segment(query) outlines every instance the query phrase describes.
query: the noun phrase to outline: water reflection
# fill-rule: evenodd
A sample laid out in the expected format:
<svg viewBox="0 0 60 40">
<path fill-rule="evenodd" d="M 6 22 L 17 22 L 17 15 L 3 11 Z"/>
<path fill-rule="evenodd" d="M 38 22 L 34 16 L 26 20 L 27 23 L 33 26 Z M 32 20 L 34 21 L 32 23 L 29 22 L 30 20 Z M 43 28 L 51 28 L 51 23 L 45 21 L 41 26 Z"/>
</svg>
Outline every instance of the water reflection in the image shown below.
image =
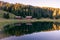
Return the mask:
<svg viewBox="0 0 60 40">
<path fill-rule="evenodd" d="M 13 40 L 14 39 L 14 40 L 33 40 L 34 39 L 34 40 L 42 40 L 45 39 L 48 40 L 48 39 L 52 39 L 55 40 L 55 39 L 59 39 L 60 36 L 59 36 L 60 31 L 58 31 L 58 30 L 60 30 L 60 23 L 53 23 L 54 22 L 14 23 L 14 24 L 9 24 L 9 25 L 4 26 L 4 31 L 7 35 L 12 36 L 6 39 L 6 40 Z M 54 29 L 55 31 L 53 31 Z M 27 36 L 26 34 L 28 34 Z M 18 36 L 17 38 L 16 36 Z M 56 35 L 54 36 L 54 35 Z M 57 31 L 56 30 L 57 30 Z M 47 32 L 46 31 L 47 31 Z M 24 36 L 23 36 L 24 35 Z M 5 39 L 4 40 L 5 40 Z"/>
<path fill-rule="evenodd" d="M 53 25 L 53 29 L 56 30 L 60 30 L 60 23 L 54 23 Z"/>
<path fill-rule="evenodd" d="M 13 36 L 5 38 L 3 39 L 6 40 L 60 40 L 60 34 L 59 36 L 60 32 L 60 31 L 50 31 L 48 32 L 40 32 L 31 34 L 20 36 Z"/>
<path fill-rule="evenodd" d="M 17 23 L 8 25 L 4 27 L 4 30 L 7 34 L 19 36 L 21 35 L 28 34 L 36 32 L 46 31 L 59 30 L 60 28 L 60 24 L 59 26 L 60 23 L 47 22 L 35 22 L 33 23 Z"/>
</svg>

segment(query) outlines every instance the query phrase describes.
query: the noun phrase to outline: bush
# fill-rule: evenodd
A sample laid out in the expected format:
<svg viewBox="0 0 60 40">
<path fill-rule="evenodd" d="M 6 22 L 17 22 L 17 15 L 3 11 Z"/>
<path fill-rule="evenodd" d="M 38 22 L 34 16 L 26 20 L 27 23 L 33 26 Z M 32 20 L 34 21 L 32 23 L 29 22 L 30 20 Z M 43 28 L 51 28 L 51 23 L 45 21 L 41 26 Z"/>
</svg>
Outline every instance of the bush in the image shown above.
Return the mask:
<svg viewBox="0 0 60 40">
<path fill-rule="evenodd" d="M 9 13 L 4 13 L 3 16 L 3 18 L 9 19 Z"/>
</svg>

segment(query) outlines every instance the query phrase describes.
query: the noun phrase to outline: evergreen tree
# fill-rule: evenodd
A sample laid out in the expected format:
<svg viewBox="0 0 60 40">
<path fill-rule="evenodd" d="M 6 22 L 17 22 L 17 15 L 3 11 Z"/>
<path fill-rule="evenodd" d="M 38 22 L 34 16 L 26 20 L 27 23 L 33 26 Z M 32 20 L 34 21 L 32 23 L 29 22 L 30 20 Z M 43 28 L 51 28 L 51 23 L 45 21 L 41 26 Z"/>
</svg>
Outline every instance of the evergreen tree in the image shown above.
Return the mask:
<svg viewBox="0 0 60 40">
<path fill-rule="evenodd" d="M 4 13 L 3 16 L 3 18 L 9 19 L 9 13 Z"/>
</svg>

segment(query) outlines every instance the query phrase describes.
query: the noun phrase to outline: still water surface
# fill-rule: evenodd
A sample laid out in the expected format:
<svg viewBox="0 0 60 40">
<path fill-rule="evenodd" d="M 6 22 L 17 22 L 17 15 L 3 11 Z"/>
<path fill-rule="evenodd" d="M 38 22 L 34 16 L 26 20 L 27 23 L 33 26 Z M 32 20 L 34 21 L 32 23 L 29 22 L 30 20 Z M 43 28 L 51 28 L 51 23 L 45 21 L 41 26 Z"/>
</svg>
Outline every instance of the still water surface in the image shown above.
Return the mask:
<svg viewBox="0 0 60 40">
<path fill-rule="evenodd" d="M 19 23 L 11 24 L 4 26 L 4 34 L 8 36 L 4 36 L 4 38 L 0 39 L 1 40 L 60 40 L 60 23 L 46 22 L 36 22 L 32 23 Z"/>
</svg>

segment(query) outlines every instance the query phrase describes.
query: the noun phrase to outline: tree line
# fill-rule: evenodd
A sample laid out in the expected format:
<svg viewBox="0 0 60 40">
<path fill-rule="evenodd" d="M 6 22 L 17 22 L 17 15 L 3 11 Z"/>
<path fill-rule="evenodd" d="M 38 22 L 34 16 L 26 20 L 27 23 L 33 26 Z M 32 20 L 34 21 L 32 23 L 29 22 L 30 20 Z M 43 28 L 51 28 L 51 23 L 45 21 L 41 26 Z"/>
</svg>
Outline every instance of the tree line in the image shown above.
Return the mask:
<svg viewBox="0 0 60 40">
<path fill-rule="evenodd" d="M 20 16 L 24 18 L 27 16 L 32 16 L 34 18 L 52 18 L 50 19 L 54 18 L 56 19 L 60 18 L 60 9 L 58 8 L 45 7 L 38 7 L 29 5 L 25 5 L 18 3 L 14 4 L 8 3 L 6 3 L 3 5 L 4 2 L 3 1 L 1 8 L 2 10 L 13 13 L 14 14 L 17 16 Z"/>
</svg>

